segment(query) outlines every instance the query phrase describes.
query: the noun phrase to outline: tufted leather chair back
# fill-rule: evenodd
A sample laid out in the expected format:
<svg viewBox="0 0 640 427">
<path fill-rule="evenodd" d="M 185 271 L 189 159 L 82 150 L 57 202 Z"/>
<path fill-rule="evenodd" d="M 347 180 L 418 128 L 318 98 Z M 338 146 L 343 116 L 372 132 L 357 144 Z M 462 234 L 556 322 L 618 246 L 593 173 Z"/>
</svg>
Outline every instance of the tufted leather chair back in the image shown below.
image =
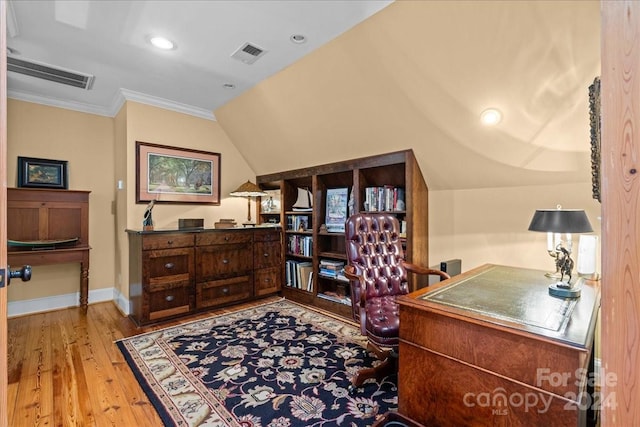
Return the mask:
<svg viewBox="0 0 640 427">
<path fill-rule="evenodd" d="M 360 283 L 352 282 L 351 289 L 353 316 L 356 321 L 361 321 L 361 316 L 359 304 L 362 292 L 366 292 L 366 298 L 377 298 L 389 295 L 401 295 L 409 293 L 409 289 L 407 281 L 407 272 L 401 262 L 405 258 L 399 235 L 399 222 L 394 215 L 382 213 L 362 213 L 351 216 L 347 221 L 345 230 L 347 262 L 355 267 L 355 273 L 363 277 L 366 283 Z"/>
</svg>

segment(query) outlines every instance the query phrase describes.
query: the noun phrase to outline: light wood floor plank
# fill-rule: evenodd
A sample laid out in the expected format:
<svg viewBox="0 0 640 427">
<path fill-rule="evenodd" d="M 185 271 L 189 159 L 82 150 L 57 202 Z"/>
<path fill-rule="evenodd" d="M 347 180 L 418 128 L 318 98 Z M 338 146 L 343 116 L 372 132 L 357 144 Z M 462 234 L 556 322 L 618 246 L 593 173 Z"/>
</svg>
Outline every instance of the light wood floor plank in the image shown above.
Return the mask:
<svg viewBox="0 0 640 427">
<path fill-rule="evenodd" d="M 13 427 L 52 426 L 60 427 L 83 426 L 115 426 L 154 427 L 163 425 L 161 420 L 128 366 L 115 341 L 127 337 L 217 315 L 279 299 L 274 297 L 139 328 L 128 318 L 122 315 L 112 302 L 93 304 L 89 306 L 86 315 L 78 308 L 73 308 L 8 319 L 9 380 L 8 405 L 9 425 Z"/>
</svg>

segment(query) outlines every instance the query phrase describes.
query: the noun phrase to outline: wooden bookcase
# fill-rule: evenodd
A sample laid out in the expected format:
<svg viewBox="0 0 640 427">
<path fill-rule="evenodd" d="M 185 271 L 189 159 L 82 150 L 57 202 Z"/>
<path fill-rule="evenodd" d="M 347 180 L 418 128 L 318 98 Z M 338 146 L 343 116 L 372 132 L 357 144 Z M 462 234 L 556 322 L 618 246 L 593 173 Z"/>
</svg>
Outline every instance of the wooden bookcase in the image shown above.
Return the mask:
<svg viewBox="0 0 640 427">
<path fill-rule="evenodd" d="M 288 298 L 323 308 L 347 317 L 351 317 L 351 305 L 346 298 L 351 294 L 348 281 L 321 275 L 321 262 L 346 263 L 345 239 L 344 233 L 328 232 L 322 227 L 325 222 L 327 189 L 349 188 L 351 210 L 348 214 L 366 210 L 365 203 L 367 188 L 375 187 L 400 189 L 404 191 L 404 209 L 389 210 L 406 224 L 405 255 L 407 261 L 425 265 L 428 261 L 428 189 L 412 150 L 395 152 L 259 176 L 255 179 L 262 189 L 280 190 L 280 212 L 259 213 L 258 221 L 263 222 L 279 220 L 284 230 L 283 249 L 283 266 L 285 281 L 282 287 L 282 294 Z M 303 287 L 287 286 L 287 266 L 292 263 L 311 263 L 313 272 L 312 287 L 308 290 Z M 293 206 L 297 199 L 299 187 L 312 192 L 313 208 L 311 212 L 294 211 Z M 293 253 L 289 241 L 303 241 L 310 240 L 310 254 Z M 308 223 L 306 227 L 294 229 L 288 227 L 293 216 L 308 216 Z M 415 290 L 426 285 L 414 277 L 410 277 L 410 288 Z"/>
</svg>

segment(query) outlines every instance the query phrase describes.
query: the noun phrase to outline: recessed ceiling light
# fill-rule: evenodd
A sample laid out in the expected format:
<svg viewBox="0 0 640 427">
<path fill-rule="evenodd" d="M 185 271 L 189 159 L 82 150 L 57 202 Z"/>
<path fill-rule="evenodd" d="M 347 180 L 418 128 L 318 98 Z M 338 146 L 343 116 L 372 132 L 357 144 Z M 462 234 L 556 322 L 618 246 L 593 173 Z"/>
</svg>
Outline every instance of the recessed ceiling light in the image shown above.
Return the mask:
<svg viewBox="0 0 640 427">
<path fill-rule="evenodd" d="M 481 114 L 480 119 L 482 124 L 486 126 L 492 126 L 497 124 L 501 121 L 502 117 L 501 113 L 498 109 L 492 108 L 484 110 Z"/>
<path fill-rule="evenodd" d="M 235 89 L 235 84 L 229 83 L 224 83 L 223 86 L 226 89 Z"/>
<path fill-rule="evenodd" d="M 171 41 L 163 37 L 158 36 L 154 36 L 149 39 L 150 43 L 154 46 L 161 49 L 166 50 L 170 50 L 175 48 L 175 44 Z"/>
<path fill-rule="evenodd" d="M 290 40 L 294 43 L 300 44 L 305 42 L 306 41 L 306 37 L 304 35 L 300 34 L 295 34 L 290 36 Z"/>
</svg>

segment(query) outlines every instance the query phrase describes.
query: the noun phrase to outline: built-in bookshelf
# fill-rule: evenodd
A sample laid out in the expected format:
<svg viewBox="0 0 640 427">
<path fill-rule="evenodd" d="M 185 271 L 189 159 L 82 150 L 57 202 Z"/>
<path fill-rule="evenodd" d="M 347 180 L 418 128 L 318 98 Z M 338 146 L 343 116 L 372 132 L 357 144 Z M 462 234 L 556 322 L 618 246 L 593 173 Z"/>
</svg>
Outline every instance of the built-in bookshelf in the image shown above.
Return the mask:
<svg viewBox="0 0 640 427">
<path fill-rule="evenodd" d="M 340 226 L 341 219 L 359 211 L 379 211 L 391 213 L 397 217 L 403 230 L 406 261 L 424 264 L 428 259 L 428 189 L 412 150 L 396 152 L 259 176 L 255 179 L 259 186 L 266 190 L 279 190 L 280 212 L 261 212 L 259 218 L 261 222 L 273 221 L 274 216 L 278 217 L 284 227 L 283 295 L 288 298 L 320 307 L 345 316 L 351 317 L 350 284 L 342 272 L 346 259 L 344 228 Z M 410 283 L 412 290 L 424 285 L 411 276 Z"/>
</svg>

